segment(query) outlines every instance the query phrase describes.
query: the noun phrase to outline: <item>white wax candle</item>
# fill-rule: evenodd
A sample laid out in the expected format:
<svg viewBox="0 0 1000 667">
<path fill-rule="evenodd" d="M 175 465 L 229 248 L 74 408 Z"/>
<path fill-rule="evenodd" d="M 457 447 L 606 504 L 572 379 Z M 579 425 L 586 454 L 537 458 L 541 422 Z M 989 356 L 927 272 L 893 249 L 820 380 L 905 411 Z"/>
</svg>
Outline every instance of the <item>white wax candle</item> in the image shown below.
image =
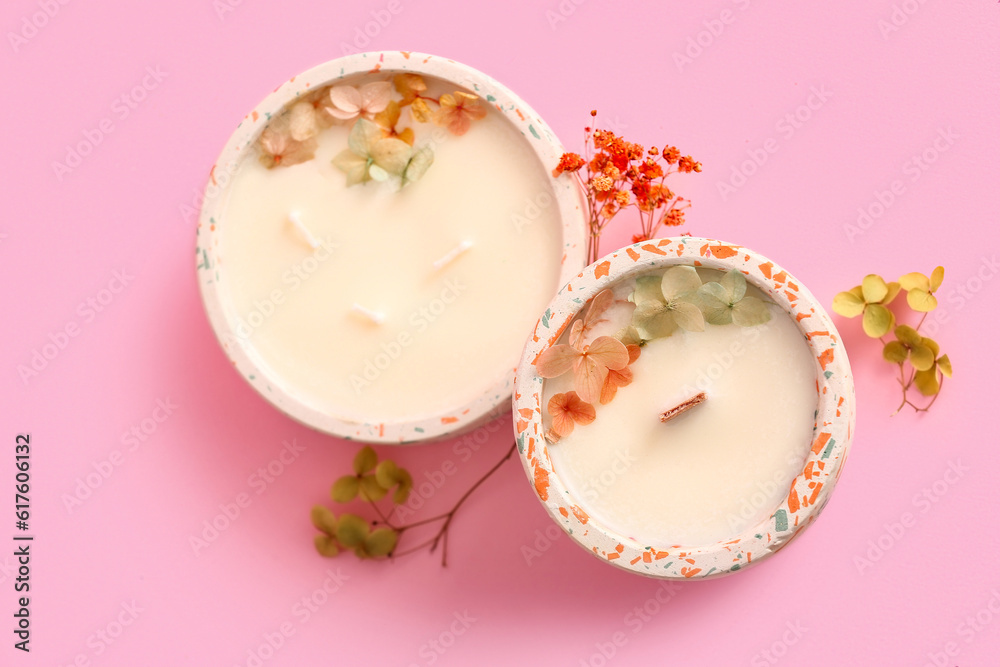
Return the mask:
<svg viewBox="0 0 1000 667">
<path fill-rule="evenodd" d="M 596 405 L 596 419 L 588 425 L 577 424 L 572 432 L 547 448 L 553 468 L 579 505 L 592 517 L 611 530 L 653 546 L 705 546 L 733 537 L 770 514 L 788 493 L 791 481 L 801 470 L 810 445 L 816 405 L 816 363 L 797 325 L 785 312 L 772 303 L 770 322 L 745 329 L 734 324 L 707 325 L 703 332 L 678 331 L 668 337 L 653 339 L 642 348 L 641 356 L 630 367 L 634 378 L 608 405 Z M 634 280 L 615 287 L 617 301 L 587 338 L 614 334 L 627 324 L 633 307 L 625 301 Z M 704 391 L 706 400 L 665 424 L 660 421 L 661 413 Z M 542 406 L 553 394 L 573 390 L 572 373 L 545 381 Z M 704 280 L 720 280 L 721 272 L 699 270 Z M 762 296 L 751 287 L 747 294 Z"/>
<path fill-rule="evenodd" d="M 489 113 L 460 137 L 430 123 L 410 122 L 405 108 L 401 125 L 414 127 L 417 146 L 432 144 L 435 161 L 421 179 L 402 187 L 376 182 L 347 186 L 345 174 L 330 163 L 347 145 L 352 121 L 321 130 L 315 159 L 288 167 L 264 168 L 251 153 L 233 180 L 220 229 L 225 294 L 258 360 L 285 390 L 319 411 L 368 424 L 421 418 L 451 406 L 463 406 L 488 390 L 513 368 L 532 324 L 558 286 L 562 248 L 562 224 L 546 171 L 519 131 L 483 99 Z M 456 89 L 428 78 L 432 95 Z M 538 213 L 525 225 L 524 211 L 530 206 Z M 309 235 L 321 243 L 311 249 Z"/>
</svg>

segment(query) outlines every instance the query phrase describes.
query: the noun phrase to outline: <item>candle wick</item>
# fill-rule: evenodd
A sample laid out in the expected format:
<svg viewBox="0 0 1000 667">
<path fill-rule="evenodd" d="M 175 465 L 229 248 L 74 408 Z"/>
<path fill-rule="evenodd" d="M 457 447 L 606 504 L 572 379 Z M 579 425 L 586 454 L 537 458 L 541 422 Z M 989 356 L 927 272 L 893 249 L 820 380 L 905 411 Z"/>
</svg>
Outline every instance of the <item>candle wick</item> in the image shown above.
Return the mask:
<svg viewBox="0 0 1000 667">
<path fill-rule="evenodd" d="M 444 267 L 452 262 L 461 255 L 473 247 L 472 241 L 464 240 L 457 246 L 444 256 L 433 263 L 434 270 L 440 270 Z"/>
<path fill-rule="evenodd" d="M 684 401 L 678 405 L 665 411 L 660 414 L 660 421 L 664 423 L 669 421 L 679 416 L 685 412 L 706 401 L 708 399 L 704 391 Z"/>
<path fill-rule="evenodd" d="M 304 224 L 298 211 L 291 211 L 288 215 L 288 219 L 299 232 L 306 242 L 314 249 L 319 247 L 320 243 Z"/>
<path fill-rule="evenodd" d="M 376 325 L 382 324 L 385 320 L 385 314 L 364 307 L 356 303 L 354 303 L 351 308 L 351 312 L 358 315 Z"/>
</svg>

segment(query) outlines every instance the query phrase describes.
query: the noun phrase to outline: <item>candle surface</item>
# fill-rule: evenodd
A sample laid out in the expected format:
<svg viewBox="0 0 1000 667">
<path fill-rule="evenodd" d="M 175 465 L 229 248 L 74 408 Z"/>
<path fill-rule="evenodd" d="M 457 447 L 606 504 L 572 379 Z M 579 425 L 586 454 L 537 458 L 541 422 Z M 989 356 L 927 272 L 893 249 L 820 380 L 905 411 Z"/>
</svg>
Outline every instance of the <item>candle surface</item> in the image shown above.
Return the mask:
<svg viewBox="0 0 1000 667">
<path fill-rule="evenodd" d="M 462 406 L 494 385 L 513 368 L 533 321 L 557 288 L 562 252 L 562 223 L 544 167 L 519 131 L 483 99 L 489 113 L 460 137 L 432 124 L 403 120 L 416 131 L 415 147 L 431 145 L 435 160 L 420 180 L 403 186 L 376 182 L 347 186 L 345 174 L 330 163 L 346 147 L 353 120 L 321 130 L 315 159 L 291 166 L 266 169 L 251 149 L 234 177 L 220 225 L 223 286 L 240 336 L 249 340 L 257 360 L 284 389 L 317 410 L 360 422 L 418 419 L 448 406 Z M 431 93 L 452 92 L 456 87 L 427 77 Z"/>
<path fill-rule="evenodd" d="M 656 547 L 683 546 L 700 547 L 731 538 L 769 515 L 788 493 L 790 482 L 801 470 L 810 445 L 816 407 L 816 362 L 798 326 L 780 307 L 770 303 L 771 320 L 758 326 L 707 325 L 702 332 L 677 331 L 670 336 L 649 341 L 631 367 L 634 380 L 605 405 L 596 405 L 596 419 L 590 424 L 577 424 L 572 432 L 547 448 L 553 468 L 576 501 L 594 520 L 622 535 Z M 616 301 L 587 338 L 616 334 L 628 323 L 633 306 L 626 301 L 635 280 L 615 285 Z M 572 373 L 545 381 L 542 405 L 554 394 L 573 390 Z M 704 391 L 706 400 L 664 424 L 660 415 Z M 723 273 L 704 269 L 698 271 L 704 280 L 719 280 Z M 747 295 L 763 296 L 749 285 Z"/>
</svg>

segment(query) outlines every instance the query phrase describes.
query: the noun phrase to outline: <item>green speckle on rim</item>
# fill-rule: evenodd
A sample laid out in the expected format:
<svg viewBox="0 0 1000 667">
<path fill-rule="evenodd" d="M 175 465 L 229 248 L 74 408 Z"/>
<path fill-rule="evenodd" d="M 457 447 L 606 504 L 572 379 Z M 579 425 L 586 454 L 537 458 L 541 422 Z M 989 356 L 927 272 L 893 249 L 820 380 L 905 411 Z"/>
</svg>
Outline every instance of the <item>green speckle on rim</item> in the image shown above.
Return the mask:
<svg viewBox="0 0 1000 667">
<path fill-rule="evenodd" d="M 211 263 L 206 249 L 200 248 L 201 259 L 197 267 L 197 268 L 206 270 L 211 269 Z"/>
<path fill-rule="evenodd" d="M 533 125 L 529 125 L 529 130 L 533 136 L 537 139 L 541 139 L 540 135 L 538 133 L 535 129 Z"/>
<path fill-rule="evenodd" d="M 551 310 L 547 309 L 543 315 L 541 319 L 542 324 L 547 328 L 549 327 L 549 319 L 551 316 Z"/>
<path fill-rule="evenodd" d="M 519 453 L 523 454 L 525 445 L 524 439 L 524 435 L 523 433 L 517 436 L 517 445 Z"/>
<path fill-rule="evenodd" d="M 734 564 L 730 569 L 731 573 L 732 572 L 738 571 L 741 567 L 741 565 L 739 564 Z"/>
<path fill-rule="evenodd" d="M 776 531 L 786 531 L 788 528 L 788 519 L 786 511 L 783 508 L 774 513 L 775 527 Z"/>
<path fill-rule="evenodd" d="M 662 566 L 665 568 L 663 569 L 668 569 L 673 563 L 673 561 L 671 561 Z"/>
<path fill-rule="evenodd" d="M 832 452 L 836 442 L 833 438 L 831 438 L 821 457 L 822 460 L 828 459 Z"/>
<path fill-rule="evenodd" d="M 833 372 L 828 370 L 824 372 L 824 376 L 827 380 L 828 379 L 833 376 Z"/>
<path fill-rule="evenodd" d="M 425 430 L 421 427 L 414 427 L 414 429 L 416 432 L 423 433 L 424 431 Z"/>
<path fill-rule="evenodd" d="M 252 381 L 256 379 L 255 376 L 256 375 L 250 374 L 252 375 L 248 375 L 248 379 Z"/>
<path fill-rule="evenodd" d="M 487 95 L 486 98 L 488 102 L 494 103 L 496 100 L 496 98 L 492 95 Z"/>
</svg>

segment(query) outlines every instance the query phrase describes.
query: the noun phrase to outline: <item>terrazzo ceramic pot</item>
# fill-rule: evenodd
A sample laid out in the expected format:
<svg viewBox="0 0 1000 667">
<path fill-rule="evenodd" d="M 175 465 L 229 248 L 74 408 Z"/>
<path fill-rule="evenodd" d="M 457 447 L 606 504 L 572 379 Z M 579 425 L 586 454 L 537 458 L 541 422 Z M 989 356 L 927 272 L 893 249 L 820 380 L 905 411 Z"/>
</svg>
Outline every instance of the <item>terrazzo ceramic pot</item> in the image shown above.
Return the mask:
<svg viewBox="0 0 1000 667">
<path fill-rule="evenodd" d="M 743 570 L 770 557 L 812 523 L 828 502 L 848 454 L 855 420 L 854 386 L 849 362 L 838 334 L 825 310 L 801 283 L 767 258 L 740 246 L 699 237 L 654 240 L 624 248 L 605 257 L 568 281 L 542 316 L 526 346 L 516 374 L 513 405 L 515 433 L 523 467 L 535 493 L 553 520 L 579 545 L 598 558 L 620 568 L 647 576 L 677 580 L 715 577 Z M 619 534 L 586 512 L 553 465 L 550 449 L 567 443 L 550 443 L 544 436 L 542 395 L 545 381 L 538 373 L 535 364 L 541 354 L 559 341 L 564 332 L 591 299 L 601 291 L 642 274 L 682 265 L 729 271 L 735 268 L 744 274 L 747 282 L 782 309 L 798 328 L 816 365 L 815 423 L 811 442 L 804 442 L 805 461 L 784 493 L 784 497 L 763 519 L 714 544 L 694 545 L 652 546 Z M 615 400 L 629 400 L 620 394 Z"/>
<path fill-rule="evenodd" d="M 232 186 L 245 160 L 256 159 L 256 145 L 267 122 L 300 97 L 325 86 L 343 84 L 358 85 L 370 80 L 391 81 L 394 74 L 410 72 L 433 78 L 478 96 L 481 102 L 498 111 L 524 144 L 524 152 L 539 162 L 539 173 L 544 173 L 544 200 L 533 204 L 557 209 L 561 240 L 551 259 L 559 274 L 558 286 L 577 273 L 586 261 L 586 215 L 578 186 L 574 180 L 550 176 L 564 150 L 557 138 L 533 110 L 507 88 L 477 70 L 445 58 L 409 52 L 378 52 L 353 55 L 328 62 L 293 77 L 278 87 L 241 121 L 211 170 L 197 231 L 197 267 L 202 296 L 212 328 L 237 372 L 271 404 L 293 418 L 316 429 L 342 438 L 389 444 L 423 442 L 451 436 L 504 413 L 509 404 L 519 343 L 495 374 L 499 379 L 472 399 L 457 402 L 441 401 L 439 407 L 417 417 L 398 420 L 374 419 L 340 413 L 337 409 L 320 409 L 305 399 L 300 390 L 264 362 L 251 336 L 240 335 L 240 317 L 227 293 L 227 259 L 221 239 L 225 233 Z M 378 248 L 372 248 L 371 262 L 380 262 Z M 531 201 L 527 207 L 527 223 L 531 223 Z M 496 285 L 496 295 L 503 296 L 503 285 Z M 434 382 L 427 383 L 427 391 L 434 392 Z"/>
</svg>

